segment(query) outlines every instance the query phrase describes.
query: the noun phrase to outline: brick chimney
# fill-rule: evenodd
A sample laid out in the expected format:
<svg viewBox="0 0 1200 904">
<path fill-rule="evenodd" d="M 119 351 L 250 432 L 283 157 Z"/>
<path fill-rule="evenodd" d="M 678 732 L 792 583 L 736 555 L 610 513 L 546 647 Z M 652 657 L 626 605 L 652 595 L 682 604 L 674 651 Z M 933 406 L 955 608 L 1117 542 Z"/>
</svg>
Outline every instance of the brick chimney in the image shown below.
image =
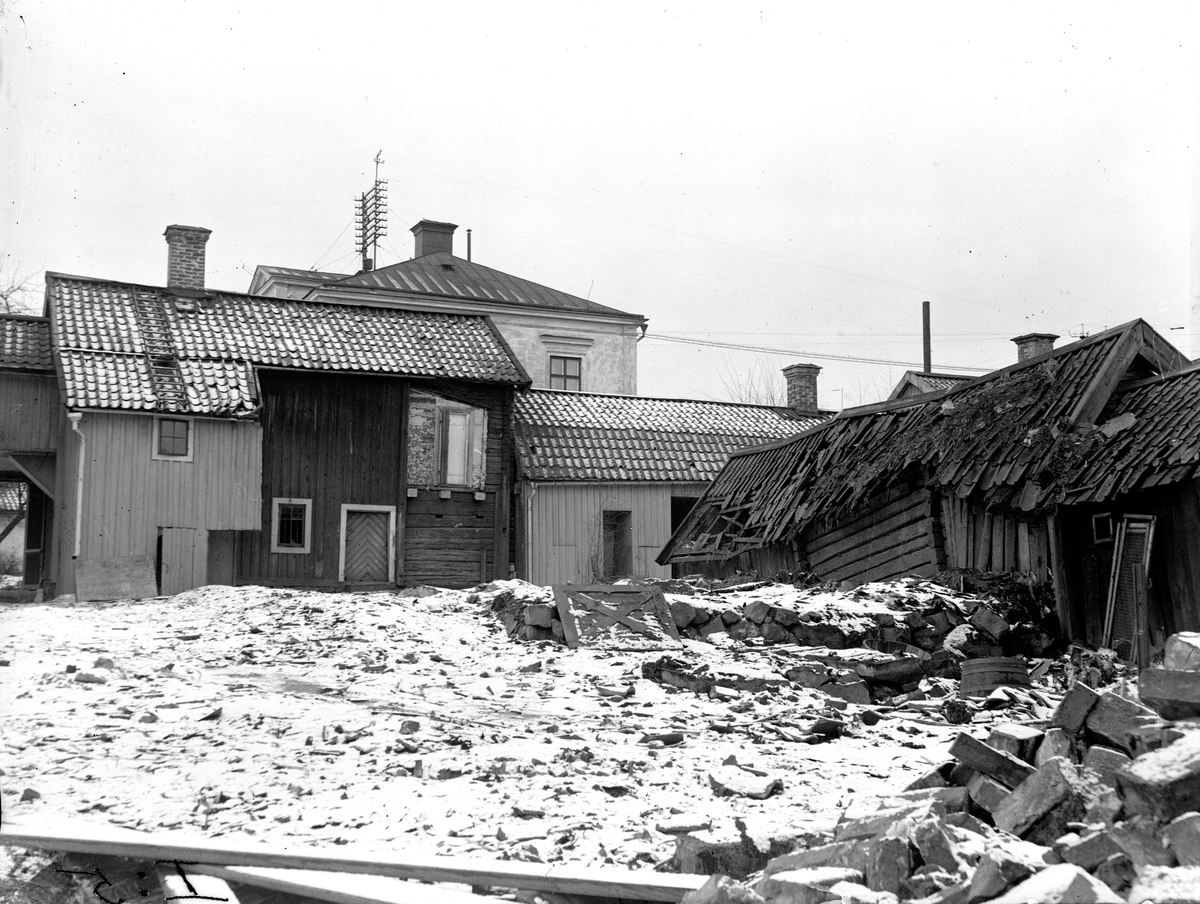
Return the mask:
<svg viewBox="0 0 1200 904">
<path fill-rule="evenodd" d="M 783 368 L 787 389 L 787 406 L 801 414 L 814 415 L 818 414 L 817 391 L 817 377 L 821 367 L 813 364 L 799 363 Z"/>
<path fill-rule="evenodd" d="M 421 219 L 411 230 L 415 237 L 415 257 L 419 258 L 431 254 L 440 252 L 453 253 L 453 233 L 458 228 L 456 224 Z"/>
<path fill-rule="evenodd" d="M 1018 346 L 1018 363 L 1046 354 L 1052 351 L 1054 347 L 1054 341 L 1060 337 L 1056 334 L 1040 333 L 1030 333 L 1011 339 Z"/>
<path fill-rule="evenodd" d="M 211 233 L 210 229 L 180 225 L 169 225 L 163 234 L 169 246 L 167 287 L 203 289 L 205 285 L 205 245 Z"/>
</svg>

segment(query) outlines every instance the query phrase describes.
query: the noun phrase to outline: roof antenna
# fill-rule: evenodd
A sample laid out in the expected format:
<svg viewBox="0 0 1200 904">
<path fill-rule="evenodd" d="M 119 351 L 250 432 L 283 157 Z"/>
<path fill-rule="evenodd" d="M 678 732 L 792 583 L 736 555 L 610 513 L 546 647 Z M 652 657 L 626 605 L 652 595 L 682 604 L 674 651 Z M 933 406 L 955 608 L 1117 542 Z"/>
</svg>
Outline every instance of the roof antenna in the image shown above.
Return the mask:
<svg viewBox="0 0 1200 904">
<path fill-rule="evenodd" d="M 472 258 L 472 231 L 469 227 L 466 231 L 467 241 L 467 259 L 469 263 Z"/>
<path fill-rule="evenodd" d="M 359 197 L 356 202 L 356 236 L 357 246 L 362 258 L 362 272 L 371 271 L 374 267 L 379 239 L 387 234 L 387 180 L 380 180 L 378 174 L 379 165 L 383 162 L 381 149 L 374 158 L 375 168 L 375 178 L 373 188 Z M 368 256 L 368 246 L 371 250 L 371 256 Z"/>
</svg>

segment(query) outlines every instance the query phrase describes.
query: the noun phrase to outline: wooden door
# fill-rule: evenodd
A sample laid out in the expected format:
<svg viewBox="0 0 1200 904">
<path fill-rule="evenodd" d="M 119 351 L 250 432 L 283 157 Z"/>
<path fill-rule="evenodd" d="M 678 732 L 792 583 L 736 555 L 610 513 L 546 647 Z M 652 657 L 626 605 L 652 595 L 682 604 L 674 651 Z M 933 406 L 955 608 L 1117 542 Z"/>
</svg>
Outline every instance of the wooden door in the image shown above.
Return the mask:
<svg viewBox="0 0 1200 904">
<path fill-rule="evenodd" d="M 392 554 L 394 539 L 393 531 L 395 520 L 394 509 L 361 509 L 347 508 L 344 513 L 343 528 L 343 556 L 341 580 L 348 583 L 390 583 L 394 577 Z"/>
<path fill-rule="evenodd" d="M 206 582 L 207 562 L 206 531 L 189 528 L 162 528 L 161 585 L 159 591 L 161 595 L 172 595 L 201 586 Z"/>
</svg>

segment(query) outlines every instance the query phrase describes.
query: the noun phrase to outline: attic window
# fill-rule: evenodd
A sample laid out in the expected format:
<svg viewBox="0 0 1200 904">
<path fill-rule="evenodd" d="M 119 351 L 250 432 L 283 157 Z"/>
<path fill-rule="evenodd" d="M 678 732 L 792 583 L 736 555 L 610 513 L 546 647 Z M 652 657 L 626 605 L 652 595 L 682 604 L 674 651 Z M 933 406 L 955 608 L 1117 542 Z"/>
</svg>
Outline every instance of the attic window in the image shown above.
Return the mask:
<svg viewBox="0 0 1200 904">
<path fill-rule="evenodd" d="M 1113 518 L 1111 513 L 1099 513 L 1092 516 L 1093 538 L 1095 544 L 1110 543 L 1114 540 L 1114 533 Z"/>
<path fill-rule="evenodd" d="M 441 266 L 444 271 L 451 271 L 455 270 L 455 266 L 450 263 L 442 263 Z"/>
</svg>

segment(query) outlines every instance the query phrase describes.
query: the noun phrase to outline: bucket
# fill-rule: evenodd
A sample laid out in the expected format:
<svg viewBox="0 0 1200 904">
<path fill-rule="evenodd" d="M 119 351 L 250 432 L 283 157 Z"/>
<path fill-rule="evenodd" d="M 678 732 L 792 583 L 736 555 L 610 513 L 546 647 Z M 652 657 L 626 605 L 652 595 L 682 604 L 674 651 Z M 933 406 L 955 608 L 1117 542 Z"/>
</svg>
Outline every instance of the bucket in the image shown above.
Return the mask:
<svg viewBox="0 0 1200 904">
<path fill-rule="evenodd" d="M 963 661 L 961 668 L 960 696 L 977 696 L 986 695 L 1000 686 L 1031 687 L 1026 662 L 1021 658 L 991 657 Z"/>
</svg>

